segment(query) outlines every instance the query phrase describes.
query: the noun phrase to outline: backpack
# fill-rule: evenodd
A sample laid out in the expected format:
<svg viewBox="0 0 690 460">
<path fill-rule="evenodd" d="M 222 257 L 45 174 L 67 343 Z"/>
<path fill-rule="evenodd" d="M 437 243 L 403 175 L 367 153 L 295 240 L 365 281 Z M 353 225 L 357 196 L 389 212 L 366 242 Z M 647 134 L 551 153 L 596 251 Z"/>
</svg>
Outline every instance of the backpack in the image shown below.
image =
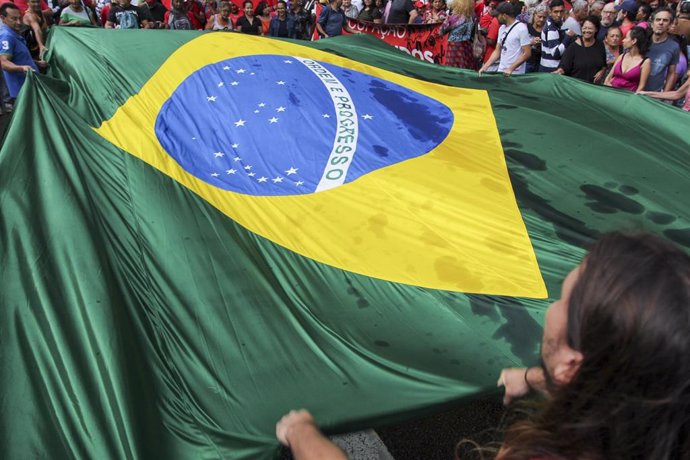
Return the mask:
<svg viewBox="0 0 690 460">
<path fill-rule="evenodd" d="M 121 15 L 119 19 L 120 25 L 120 29 L 138 29 L 139 27 L 138 17 L 137 13 L 133 10 L 123 10 Z"/>
</svg>

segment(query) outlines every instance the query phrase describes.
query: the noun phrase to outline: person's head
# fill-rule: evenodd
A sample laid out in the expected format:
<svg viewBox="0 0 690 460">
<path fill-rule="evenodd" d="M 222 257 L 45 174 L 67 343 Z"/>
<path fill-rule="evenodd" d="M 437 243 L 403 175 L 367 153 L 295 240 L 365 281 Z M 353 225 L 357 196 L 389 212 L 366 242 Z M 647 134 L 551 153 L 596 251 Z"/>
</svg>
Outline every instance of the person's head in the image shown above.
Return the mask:
<svg viewBox="0 0 690 460">
<path fill-rule="evenodd" d="M 433 11 L 437 12 L 442 11 L 446 9 L 446 5 L 445 0 L 432 0 L 431 5 Z"/>
<path fill-rule="evenodd" d="M 259 2 L 254 12 L 254 15 L 258 16 L 262 16 L 270 15 L 270 7 L 267 2 L 263 1 Z"/>
<path fill-rule="evenodd" d="M 294 0 L 290 3 L 290 7 L 293 11 L 297 11 L 296 12 L 301 10 L 303 6 L 303 4 L 302 0 Z"/>
<path fill-rule="evenodd" d="M 647 4 L 642 3 L 638 8 L 636 15 L 636 20 L 637 22 L 648 21 L 651 15 L 652 10 L 650 6 Z"/>
<path fill-rule="evenodd" d="M 70 0 L 69 2 L 71 9 L 78 12 L 82 10 L 82 0 Z M 40 9 L 40 0 L 39 1 L 39 11 Z"/>
<path fill-rule="evenodd" d="M 172 0 L 171 3 L 172 9 L 177 12 L 184 12 L 186 7 L 184 0 Z"/>
<path fill-rule="evenodd" d="M 604 42 L 610 48 L 614 49 L 618 49 L 621 44 L 622 34 L 621 29 L 617 26 L 611 26 L 607 31 Z"/>
<path fill-rule="evenodd" d="M 5 24 L 10 28 L 16 31 L 20 30 L 22 25 L 21 14 L 19 8 L 13 3 L 5 3 L 0 6 L 0 17 Z"/>
<path fill-rule="evenodd" d="M 384 8 L 384 0 L 375 0 L 375 7 L 381 10 Z"/>
<path fill-rule="evenodd" d="M 287 3 L 283 0 L 279 0 L 276 4 L 275 8 L 277 15 L 280 19 L 284 19 L 287 15 Z"/>
<path fill-rule="evenodd" d="M 220 1 L 219 13 L 223 18 L 227 18 L 231 12 L 231 2 L 227 1 Z"/>
<path fill-rule="evenodd" d="M 662 0 L 650 0 L 648 3 L 652 10 L 653 11 L 665 5 L 665 2 Z"/>
<path fill-rule="evenodd" d="M 453 13 L 459 16 L 472 17 L 474 14 L 474 5 L 473 0 L 454 0 L 452 5 L 452 9 Z"/>
<path fill-rule="evenodd" d="M 589 16 L 584 19 L 581 28 L 581 32 L 582 38 L 586 41 L 592 40 L 593 38 L 595 41 L 600 27 L 600 22 L 598 17 L 594 16 Z"/>
<path fill-rule="evenodd" d="M 601 18 L 603 9 L 606 4 L 602 1 L 601 0 L 597 0 L 591 4 L 589 10 L 589 14 Z"/>
<path fill-rule="evenodd" d="M 686 459 L 689 445 L 688 430 L 690 423 L 690 282 L 690 255 L 664 239 L 647 234 L 629 234 L 613 233 L 602 237 L 594 245 L 582 263 L 567 276 L 563 284 L 561 298 L 550 306 L 545 316 L 542 355 L 544 366 L 553 384 L 550 399 L 544 403 L 543 409 L 529 420 L 515 424 L 508 429 L 499 459 L 531 458 L 608 459 L 614 458 Z"/>
<path fill-rule="evenodd" d="M 581 22 L 586 18 L 588 14 L 589 6 L 586 0 L 576 0 L 572 2 L 572 11 L 573 15 L 577 20 Z"/>
<path fill-rule="evenodd" d="M 41 12 L 41 0 L 29 0 L 28 5 L 29 6 L 29 10 L 36 13 Z"/>
<path fill-rule="evenodd" d="M 652 29 L 655 36 L 663 39 L 667 35 L 670 28 L 672 24 L 674 19 L 672 10 L 667 7 L 662 7 L 653 12 L 652 18 Z"/>
<path fill-rule="evenodd" d="M 351 0 L 342 0 L 342 6 L 345 8 L 350 8 L 352 3 L 351 4 Z"/>
<path fill-rule="evenodd" d="M 513 4 L 507 1 L 503 2 L 497 6 L 496 10 L 498 14 L 497 17 L 499 24 L 505 24 L 512 23 L 516 16 L 515 8 Z"/>
<path fill-rule="evenodd" d="M 605 27 L 611 26 L 614 22 L 616 18 L 617 12 L 615 9 L 615 6 L 613 2 L 610 2 L 605 4 L 602 10 L 601 17 L 601 25 Z"/>
<path fill-rule="evenodd" d="M 646 55 L 647 52 L 651 43 L 650 44 L 649 36 L 647 30 L 641 27 L 636 26 L 630 29 L 627 34 L 622 43 L 625 49 L 633 49 L 635 46 L 642 55 Z"/>
<path fill-rule="evenodd" d="M 614 8 L 620 13 L 619 19 L 621 20 L 625 19 L 633 23 L 637 14 L 638 7 L 637 0 L 625 0 L 618 5 Z"/>
<path fill-rule="evenodd" d="M 125 8 L 129 6 L 131 4 L 131 0 L 117 0 L 118 3 L 117 4 L 122 7 Z"/>
<path fill-rule="evenodd" d="M 564 17 L 565 13 L 565 8 L 563 0 L 552 0 L 550 3 L 550 10 L 549 14 L 552 20 L 559 24 L 561 23 Z"/>
<path fill-rule="evenodd" d="M 243 5 L 244 15 L 250 18 L 254 16 L 254 8 L 252 0 L 248 0 L 243 3 Z"/>
<path fill-rule="evenodd" d="M 237 5 L 233 2 L 228 2 L 229 4 L 230 14 L 231 14 L 235 15 L 239 13 L 239 9 Z"/>
<path fill-rule="evenodd" d="M 370 9 L 374 7 L 375 5 L 375 1 L 373 0 L 363 0 L 363 7 L 367 9 Z"/>
<path fill-rule="evenodd" d="M 532 26 L 540 30 L 543 26 L 549 13 L 549 8 L 546 4 L 542 3 L 535 7 L 532 12 L 531 18 L 531 22 Z"/>
</svg>

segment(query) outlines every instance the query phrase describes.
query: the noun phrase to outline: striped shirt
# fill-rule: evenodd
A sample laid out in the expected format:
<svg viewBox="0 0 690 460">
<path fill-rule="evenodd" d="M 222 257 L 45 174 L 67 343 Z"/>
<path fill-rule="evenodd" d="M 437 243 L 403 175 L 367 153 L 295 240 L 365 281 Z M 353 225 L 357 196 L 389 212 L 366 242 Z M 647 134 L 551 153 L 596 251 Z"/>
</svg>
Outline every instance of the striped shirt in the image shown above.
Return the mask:
<svg viewBox="0 0 690 460">
<path fill-rule="evenodd" d="M 542 49 L 541 61 L 540 62 L 541 66 L 549 69 L 556 70 L 559 64 L 561 57 L 570 41 L 570 37 L 566 35 L 565 31 L 561 29 L 561 24 L 555 22 L 550 16 L 546 22 L 541 33 Z"/>
</svg>

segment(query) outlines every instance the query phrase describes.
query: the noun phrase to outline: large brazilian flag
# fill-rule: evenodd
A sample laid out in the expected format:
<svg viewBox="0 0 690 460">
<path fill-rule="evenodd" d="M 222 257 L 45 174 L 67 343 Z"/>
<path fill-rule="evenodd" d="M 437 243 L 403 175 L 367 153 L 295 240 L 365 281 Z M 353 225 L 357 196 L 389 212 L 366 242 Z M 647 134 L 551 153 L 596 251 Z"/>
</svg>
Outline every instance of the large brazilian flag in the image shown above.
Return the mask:
<svg viewBox="0 0 690 460">
<path fill-rule="evenodd" d="M 688 114 L 646 98 L 553 75 L 483 76 L 415 61 L 371 37 L 345 37 L 309 44 L 216 33 L 55 29 L 51 39 L 49 76 L 28 76 L 0 155 L 0 448 L 3 458 L 166 459 L 271 458 L 278 447 L 273 435 L 275 421 L 289 409 L 306 407 L 332 432 L 379 426 L 492 392 L 501 367 L 531 364 L 537 359 L 543 313 L 550 299 L 558 298 L 561 278 L 580 261 L 589 242 L 602 232 L 621 228 L 650 230 L 690 247 Z"/>
</svg>

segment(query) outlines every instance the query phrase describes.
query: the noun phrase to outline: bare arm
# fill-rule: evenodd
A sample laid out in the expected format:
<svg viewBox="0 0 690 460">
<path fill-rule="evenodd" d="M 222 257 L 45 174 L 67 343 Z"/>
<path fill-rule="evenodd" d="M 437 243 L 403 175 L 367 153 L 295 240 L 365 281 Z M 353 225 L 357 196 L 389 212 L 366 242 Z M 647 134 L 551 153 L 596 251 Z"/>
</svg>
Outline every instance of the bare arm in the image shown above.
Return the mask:
<svg viewBox="0 0 690 460">
<path fill-rule="evenodd" d="M 416 9 L 413 9 L 410 13 L 410 18 L 409 16 L 408 24 L 413 24 L 418 15 L 418 13 Z"/>
<path fill-rule="evenodd" d="M 513 73 L 512 72 L 529 59 L 531 55 L 531 45 L 529 44 L 522 47 L 522 53 L 518 59 L 510 66 L 504 71 L 504 75 L 509 76 Z"/>
<path fill-rule="evenodd" d="M 479 70 L 480 75 L 484 72 L 490 67 L 497 61 L 500 59 L 501 49 L 501 47 L 496 47 L 489 58 L 482 66 Z"/>
<path fill-rule="evenodd" d="M 614 65 L 613 65 L 606 78 L 604 84 L 606 86 L 612 86 L 612 81 L 614 73 L 614 70 L 619 61 L 623 58 L 624 54 L 620 54 L 616 60 L 614 61 Z"/>
<path fill-rule="evenodd" d="M 672 64 L 668 66 L 666 82 L 664 87 L 664 91 L 671 91 L 673 88 L 675 84 L 677 79 L 676 68 L 676 64 Z"/>
<path fill-rule="evenodd" d="M 648 78 L 651 70 L 651 64 L 649 59 L 645 59 L 641 67 L 641 71 L 640 80 L 636 92 L 640 92 L 643 91 L 647 83 Z"/>
<path fill-rule="evenodd" d="M 532 390 L 538 391 L 542 393 L 547 393 L 546 386 L 546 381 L 542 367 L 532 367 L 530 368 L 508 368 L 501 371 L 497 385 L 505 387 L 505 392 L 503 402 L 506 405 L 510 404 L 514 399 L 527 395 Z"/>
<path fill-rule="evenodd" d="M 106 20 L 105 28 L 108 29 L 112 29 L 114 28 L 114 24 L 113 22 L 108 20 L 107 22 Z"/>
<path fill-rule="evenodd" d="M 10 56 L 6 55 L 0 55 L 0 66 L 4 71 L 11 72 L 29 72 L 33 70 L 32 66 L 26 65 L 16 65 L 10 60 Z"/>
<path fill-rule="evenodd" d="M 687 95 L 688 91 L 690 88 L 690 79 L 688 79 L 678 90 L 672 91 L 657 92 L 649 91 L 640 91 L 639 93 L 653 98 L 665 100 L 670 100 L 674 101 L 682 98 Z"/>
<path fill-rule="evenodd" d="M 283 417 L 276 425 L 276 435 L 278 440 L 284 445 L 290 447 L 296 460 L 317 460 L 321 459 L 338 460 L 347 460 L 345 453 L 321 433 L 316 426 L 314 419 L 305 409 L 298 411 L 292 411 Z"/>
<path fill-rule="evenodd" d="M 45 47 L 43 41 L 43 32 L 37 20 L 36 19 L 35 14 L 31 13 L 32 14 L 25 14 L 23 20 L 24 24 L 30 26 L 33 31 L 35 37 L 38 45 L 41 50 Z"/>
</svg>

